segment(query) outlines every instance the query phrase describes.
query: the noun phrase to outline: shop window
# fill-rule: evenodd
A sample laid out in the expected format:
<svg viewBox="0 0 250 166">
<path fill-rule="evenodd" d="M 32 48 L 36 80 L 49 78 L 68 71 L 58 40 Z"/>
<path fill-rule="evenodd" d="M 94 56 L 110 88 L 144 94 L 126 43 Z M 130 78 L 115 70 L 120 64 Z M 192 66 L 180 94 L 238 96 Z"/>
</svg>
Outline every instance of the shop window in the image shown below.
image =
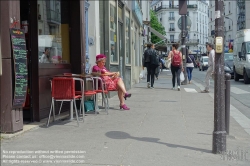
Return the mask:
<svg viewBox="0 0 250 166">
<path fill-rule="evenodd" d="M 67 16 L 62 17 L 61 7 L 67 14 L 68 6 L 67 1 L 55 0 L 40 0 L 38 1 L 37 2 L 39 7 L 38 12 L 40 13 L 41 17 L 38 17 L 38 30 L 39 34 L 38 39 L 38 46 L 39 50 L 38 54 L 40 63 L 70 63 L 70 59 L 69 36 L 69 21 L 67 17 Z M 44 21 L 40 21 L 42 17 L 43 20 Z"/>
<path fill-rule="evenodd" d="M 128 17 L 126 17 L 126 64 L 131 64 L 131 60 L 130 47 L 130 18 Z"/>
<path fill-rule="evenodd" d="M 110 53 L 110 62 L 112 63 L 116 63 L 118 62 L 117 47 L 117 16 L 116 7 L 111 4 L 110 5 L 110 50 L 111 48 Z"/>
</svg>

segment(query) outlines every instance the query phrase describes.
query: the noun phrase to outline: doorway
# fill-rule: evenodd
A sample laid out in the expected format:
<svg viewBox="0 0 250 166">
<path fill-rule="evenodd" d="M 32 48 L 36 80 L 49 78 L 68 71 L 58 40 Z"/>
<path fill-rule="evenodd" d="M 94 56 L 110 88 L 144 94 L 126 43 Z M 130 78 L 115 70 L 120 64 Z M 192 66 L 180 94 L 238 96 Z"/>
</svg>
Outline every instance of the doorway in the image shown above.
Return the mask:
<svg viewBox="0 0 250 166">
<path fill-rule="evenodd" d="M 31 48 L 31 44 L 30 24 L 30 6 L 31 8 L 30 0 L 20 0 L 20 28 L 23 29 L 24 29 L 25 33 L 26 44 L 27 54 L 27 59 L 28 77 L 28 87 L 26 95 L 26 100 L 23 109 L 23 123 L 26 124 L 34 121 L 33 116 L 33 112 L 31 106 L 31 71 L 31 51 L 30 53 Z"/>
</svg>

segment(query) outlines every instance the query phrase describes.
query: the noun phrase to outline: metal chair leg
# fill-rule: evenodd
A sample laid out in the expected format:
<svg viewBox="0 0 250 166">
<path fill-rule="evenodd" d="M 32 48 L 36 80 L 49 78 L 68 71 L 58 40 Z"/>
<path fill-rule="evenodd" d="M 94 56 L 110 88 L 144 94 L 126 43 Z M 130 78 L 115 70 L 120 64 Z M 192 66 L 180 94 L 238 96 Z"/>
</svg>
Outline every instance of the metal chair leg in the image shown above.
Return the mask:
<svg viewBox="0 0 250 166">
<path fill-rule="evenodd" d="M 82 98 L 81 102 L 80 106 L 81 104 L 82 110 L 83 122 L 84 122 L 85 115 L 84 102 L 84 98 Z"/>
<path fill-rule="evenodd" d="M 60 115 L 61 110 L 63 102 L 62 100 L 61 103 L 59 111 L 59 114 L 57 115 Z"/>
<path fill-rule="evenodd" d="M 105 93 L 103 96 L 104 98 L 104 102 L 105 110 L 107 113 L 108 115 L 107 102 L 105 97 Z"/>
<path fill-rule="evenodd" d="M 108 96 L 106 94 L 106 99 L 105 97 L 107 110 L 107 116 L 109 113 L 108 114 L 109 107 Z"/>
<path fill-rule="evenodd" d="M 51 113 L 52 109 L 53 105 L 52 107 L 53 101 L 53 100 L 52 98 L 51 105 L 51 106 L 48 119 L 47 123 L 47 127 L 48 127 L 50 120 Z"/>
<path fill-rule="evenodd" d="M 53 100 L 52 104 L 53 103 L 52 107 L 53 105 L 53 123 L 55 120 L 55 104 L 54 106 L 55 101 Z"/>
<path fill-rule="evenodd" d="M 108 110 L 109 109 L 109 105 L 108 96 L 106 93 L 107 106 Z"/>
<path fill-rule="evenodd" d="M 104 94 L 103 92 L 102 95 L 102 108 L 104 103 L 105 105 L 104 101 L 105 103 L 104 99 L 105 101 Z"/>
<path fill-rule="evenodd" d="M 97 104 L 98 99 L 96 100 L 95 96 L 94 98 L 94 103 L 95 115 L 97 115 L 97 111 L 98 103 Z"/>
<path fill-rule="evenodd" d="M 76 114 L 77 124 L 79 128 L 79 126 L 78 113 L 76 105 L 76 103 L 75 99 L 73 100 Z"/>
</svg>

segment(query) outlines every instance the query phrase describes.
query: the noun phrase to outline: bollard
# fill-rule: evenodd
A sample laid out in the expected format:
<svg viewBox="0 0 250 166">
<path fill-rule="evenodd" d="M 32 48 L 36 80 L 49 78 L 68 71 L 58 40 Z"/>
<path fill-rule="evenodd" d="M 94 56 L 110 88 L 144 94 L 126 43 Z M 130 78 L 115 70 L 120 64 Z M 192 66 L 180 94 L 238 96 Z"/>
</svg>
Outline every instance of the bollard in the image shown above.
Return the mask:
<svg viewBox="0 0 250 166">
<path fill-rule="evenodd" d="M 229 135 L 230 114 L 230 83 L 231 75 L 228 73 L 226 73 L 225 76 L 225 126 L 227 135 Z"/>
</svg>

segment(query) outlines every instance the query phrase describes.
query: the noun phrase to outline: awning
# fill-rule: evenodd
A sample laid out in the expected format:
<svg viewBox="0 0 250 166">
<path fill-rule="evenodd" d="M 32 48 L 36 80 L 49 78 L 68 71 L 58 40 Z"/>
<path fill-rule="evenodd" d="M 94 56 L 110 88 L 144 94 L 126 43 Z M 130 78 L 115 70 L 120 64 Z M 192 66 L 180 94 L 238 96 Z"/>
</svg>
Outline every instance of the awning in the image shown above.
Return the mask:
<svg viewBox="0 0 250 166">
<path fill-rule="evenodd" d="M 156 45 L 155 48 L 155 50 L 160 51 L 167 52 L 167 46 L 165 45 Z"/>
<path fill-rule="evenodd" d="M 157 31 L 151 27 L 149 27 L 149 31 L 153 33 L 158 37 L 163 40 L 168 38 L 165 37 Z"/>
</svg>

